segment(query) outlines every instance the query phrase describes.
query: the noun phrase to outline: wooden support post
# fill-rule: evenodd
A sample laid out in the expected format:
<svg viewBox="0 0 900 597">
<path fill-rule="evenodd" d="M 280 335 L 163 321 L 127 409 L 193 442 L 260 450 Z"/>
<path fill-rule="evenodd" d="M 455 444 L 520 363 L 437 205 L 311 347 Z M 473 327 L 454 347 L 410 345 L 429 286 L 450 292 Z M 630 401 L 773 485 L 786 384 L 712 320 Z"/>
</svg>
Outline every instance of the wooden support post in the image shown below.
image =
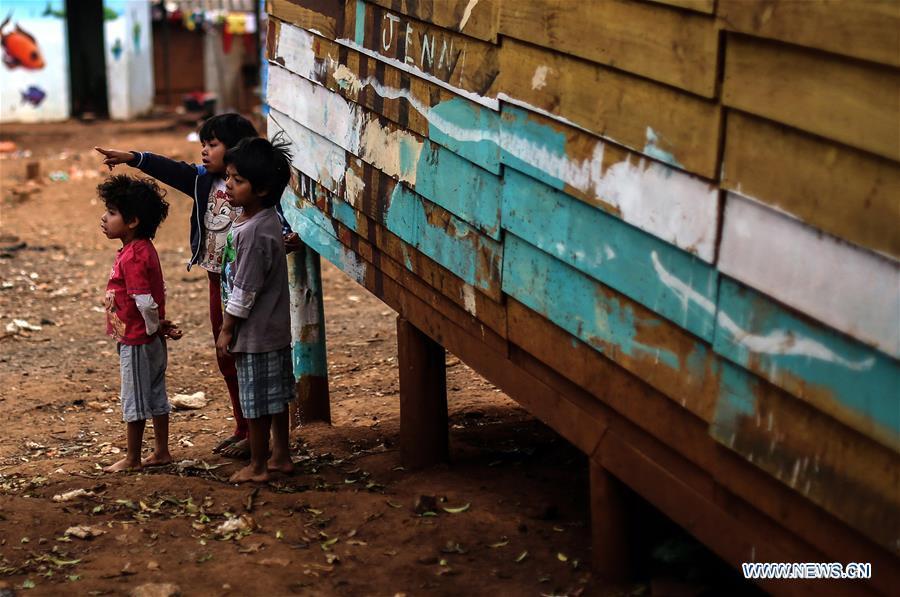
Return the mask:
<svg viewBox="0 0 900 597">
<path fill-rule="evenodd" d="M 446 389 L 445 349 L 403 318 L 398 315 L 397 324 L 398 358 L 400 373 L 400 432 L 401 458 L 404 466 L 412 469 L 426 467 L 447 460 L 449 455 L 448 413 Z"/>
<path fill-rule="evenodd" d="M 288 255 L 289 284 L 291 301 L 291 313 L 293 370 L 296 382 L 296 399 L 291 408 L 291 427 L 314 421 L 331 422 L 327 370 L 324 311 L 323 306 L 320 261 L 319 254 L 303 244 L 300 249 Z"/>
<path fill-rule="evenodd" d="M 629 580 L 632 574 L 631 550 L 629 517 L 628 490 L 621 482 L 605 469 L 598 459 L 590 458 L 590 492 L 593 560 L 594 570 L 607 581 L 618 582 Z"/>
</svg>

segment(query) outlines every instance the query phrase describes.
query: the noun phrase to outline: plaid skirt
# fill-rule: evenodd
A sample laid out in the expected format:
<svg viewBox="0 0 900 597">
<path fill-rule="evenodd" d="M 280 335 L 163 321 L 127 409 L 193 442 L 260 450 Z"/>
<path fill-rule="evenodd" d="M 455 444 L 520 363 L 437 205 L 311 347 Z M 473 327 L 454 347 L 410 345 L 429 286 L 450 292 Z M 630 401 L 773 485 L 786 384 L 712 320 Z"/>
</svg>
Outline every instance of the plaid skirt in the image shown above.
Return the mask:
<svg viewBox="0 0 900 597">
<path fill-rule="evenodd" d="M 287 406 L 294 398 L 294 383 L 291 347 L 265 353 L 234 353 L 239 389 L 239 400 L 243 416 L 247 419 L 253 419 L 284 412 Z"/>
</svg>

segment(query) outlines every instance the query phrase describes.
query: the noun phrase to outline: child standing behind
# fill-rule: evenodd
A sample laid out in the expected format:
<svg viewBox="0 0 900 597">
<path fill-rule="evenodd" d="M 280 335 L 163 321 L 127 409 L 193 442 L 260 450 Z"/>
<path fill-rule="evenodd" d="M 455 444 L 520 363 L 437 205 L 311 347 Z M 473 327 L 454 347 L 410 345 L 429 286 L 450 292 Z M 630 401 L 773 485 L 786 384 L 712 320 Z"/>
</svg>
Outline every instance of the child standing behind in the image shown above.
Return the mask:
<svg viewBox="0 0 900 597">
<path fill-rule="evenodd" d="M 274 208 L 290 179 L 290 156 L 284 143 L 255 138 L 243 140 L 225 155 L 227 181 L 226 190 L 232 205 L 242 208 L 242 212 L 232 226 L 223 266 L 223 295 L 226 299 L 224 322 L 216 344 L 218 354 L 233 354 L 237 368 L 241 410 L 249 423 L 250 463 L 230 477 L 232 482 L 267 481 L 270 472 L 292 473 L 293 467 L 289 452 L 289 417 L 287 405 L 293 399 L 294 383 L 292 368 L 289 300 L 287 270 L 281 222 Z M 272 437 L 272 450 L 269 458 L 270 430 Z"/>
<path fill-rule="evenodd" d="M 107 320 L 107 333 L 117 341 L 120 359 L 121 399 L 124 420 L 127 424 L 127 450 L 124 458 L 103 470 L 110 472 L 139 469 L 143 466 L 160 466 L 172 462 L 168 446 L 168 415 L 170 411 L 165 382 L 167 351 L 164 337 L 179 339 L 182 333 L 165 318 L 165 293 L 163 277 L 157 252 L 151 241 L 168 212 L 168 206 L 158 186 L 152 180 L 139 180 L 124 176 L 114 176 L 98 186 L 98 193 L 107 208 L 101 219 L 101 228 L 107 238 L 120 240 L 123 246 L 118 252 L 108 280 L 105 297 Z M 141 460 L 141 449 L 145 423 L 148 418 L 153 418 L 155 449 L 151 456 Z"/>
<path fill-rule="evenodd" d="M 177 189 L 194 199 L 190 222 L 190 238 L 191 256 L 187 269 L 196 263 L 206 270 L 208 278 L 210 319 L 214 343 L 218 337 L 222 324 L 221 279 L 222 255 L 228 230 L 241 211 L 229 202 L 225 188 L 225 166 L 223 159 L 226 151 L 245 137 L 258 137 L 256 129 L 249 120 L 233 112 L 215 116 L 205 121 L 199 131 L 202 165 L 187 164 L 148 152 L 135 152 L 95 147 L 105 158 L 103 163 L 111 168 L 119 164 L 132 166 Z M 213 451 L 235 458 L 245 458 L 249 452 L 247 444 L 247 425 L 239 406 L 237 375 L 233 360 L 229 354 L 217 355 L 218 367 L 225 380 L 231 402 L 235 426 L 233 434 L 218 444 Z"/>
</svg>

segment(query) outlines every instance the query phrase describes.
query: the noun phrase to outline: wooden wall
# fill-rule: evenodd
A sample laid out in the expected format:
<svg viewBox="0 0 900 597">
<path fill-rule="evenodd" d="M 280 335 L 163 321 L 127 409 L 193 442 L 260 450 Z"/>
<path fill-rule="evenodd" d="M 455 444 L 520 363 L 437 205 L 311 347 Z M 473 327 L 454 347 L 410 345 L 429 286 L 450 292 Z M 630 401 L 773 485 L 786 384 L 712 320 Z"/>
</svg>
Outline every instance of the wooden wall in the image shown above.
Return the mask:
<svg viewBox="0 0 900 597">
<path fill-rule="evenodd" d="M 873 561 L 877 578 L 852 590 L 887 590 L 900 579 L 900 45 L 900 4 L 889 0 L 526 0 L 268 0 L 269 133 L 283 128 L 294 144 L 297 176 L 283 203 L 291 223 L 308 244 L 489 379 L 731 561 Z M 788 593 L 803 590 L 774 584 L 770 589 Z"/>
</svg>

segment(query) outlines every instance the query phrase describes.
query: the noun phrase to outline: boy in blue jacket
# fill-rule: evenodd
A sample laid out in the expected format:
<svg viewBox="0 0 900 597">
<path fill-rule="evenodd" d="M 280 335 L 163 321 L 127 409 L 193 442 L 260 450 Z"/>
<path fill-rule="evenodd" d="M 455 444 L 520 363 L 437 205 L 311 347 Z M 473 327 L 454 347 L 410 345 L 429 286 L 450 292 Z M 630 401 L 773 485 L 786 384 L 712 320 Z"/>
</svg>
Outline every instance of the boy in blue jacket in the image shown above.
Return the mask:
<svg viewBox="0 0 900 597">
<path fill-rule="evenodd" d="M 235 146 L 246 137 L 259 137 L 256 129 L 249 120 L 235 113 L 225 113 L 206 120 L 199 131 L 202 165 L 190 164 L 147 152 L 125 151 L 95 147 L 105 158 L 103 163 L 111 169 L 118 164 L 127 164 L 186 194 L 193 199 L 190 227 L 191 256 L 187 267 L 197 264 L 208 272 L 210 318 L 214 342 L 218 339 L 223 321 L 221 286 L 222 257 L 227 236 L 235 219 L 240 215 L 241 209 L 232 205 L 226 192 L 224 156 L 227 150 Z M 234 433 L 216 446 L 214 451 L 230 457 L 249 458 L 248 427 L 240 406 L 237 375 L 233 358 L 227 354 L 217 354 L 217 363 L 227 385 L 236 426 Z M 299 241 L 282 217 L 282 230 L 286 247 L 291 250 Z"/>
</svg>

